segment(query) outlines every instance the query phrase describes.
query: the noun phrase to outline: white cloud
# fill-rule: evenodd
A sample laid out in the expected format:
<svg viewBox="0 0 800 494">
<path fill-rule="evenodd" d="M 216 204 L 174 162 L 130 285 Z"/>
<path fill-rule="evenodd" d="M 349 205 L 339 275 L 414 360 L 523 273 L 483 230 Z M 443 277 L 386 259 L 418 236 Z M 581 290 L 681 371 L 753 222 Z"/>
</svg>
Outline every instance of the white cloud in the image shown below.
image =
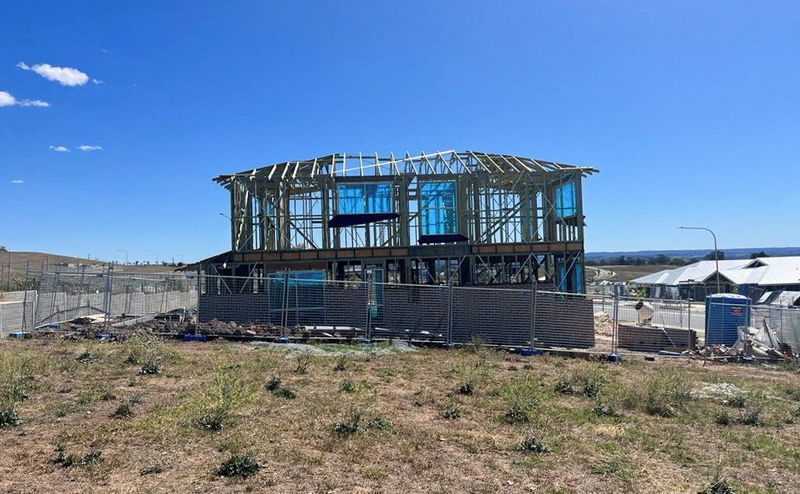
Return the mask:
<svg viewBox="0 0 800 494">
<path fill-rule="evenodd" d="M 24 180 L 19 179 L 18 179 L 11 180 L 11 183 L 14 184 L 23 184 L 25 183 Z"/>
<path fill-rule="evenodd" d="M 50 105 L 48 102 L 40 100 L 26 100 L 28 99 L 18 102 L 19 106 L 28 107 L 49 107 Z"/>
<path fill-rule="evenodd" d="M 50 149 L 57 152 L 69 152 L 69 150 L 67 147 L 60 145 L 56 146 L 50 145 L 49 148 Z"/>
<path fill-rule="evenodd" d="M 17 103 L 15 97 L 9 93 L 4 91 L 0 91 L 0 107 L 11 106 L 15 105 Z"/>
<path fill-rule="evenodd" d="M 90 81 L 90 77 L 85 73 L 75 68 L 53 66 L 49 64 L 36 64 L 32 66 L 28 66 L 25 62 L 18 62 L 17 67 L 23 70 L 35 72 L 46 79 L 60 84 L 64 86 L 82 86 Z"/>
<path fill-rule="evenodd" d="M 95 151 L 102 150 L 102 146 L 86 145 L 82 145 L 78 146 L 78 149 L 82 151 Z"/>
<path fill-rule="evenodd" d="M 0 91 L 0 107 L 12 106 L 33 107 L 50 107 L 49 103 L 41 100 L 18 100 L 11 94 L 5 91 Z"/>
</svg>

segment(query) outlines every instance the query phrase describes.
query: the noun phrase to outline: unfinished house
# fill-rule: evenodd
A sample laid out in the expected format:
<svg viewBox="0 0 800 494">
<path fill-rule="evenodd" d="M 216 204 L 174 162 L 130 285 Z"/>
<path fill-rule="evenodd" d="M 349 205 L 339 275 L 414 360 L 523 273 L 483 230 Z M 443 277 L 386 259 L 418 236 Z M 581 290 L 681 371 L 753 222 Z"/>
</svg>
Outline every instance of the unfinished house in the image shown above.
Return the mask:
<svg viewBox="0 0 800 494">
<path fill-rule="evenodd" d="M 335 154 L 312 159 L 284 162 L 221 176 L 213 179 L 230 193 L 231 250 L 201 262 L 201 270 L 208 275 L 259 277 L 278 271 L 314 273 L 322 280 L 360 280 L 369 276 L 375 281 L 393 283 L 473 285 L 531 284 L 533 275 L 559 292 L 584 293 L 584 217 L 582 201 L 582 179 L 597 171 L 590 167 L 576 166 L 518 156 L 465 151 L 445 151 L 414 156 Z"/>
</svg>

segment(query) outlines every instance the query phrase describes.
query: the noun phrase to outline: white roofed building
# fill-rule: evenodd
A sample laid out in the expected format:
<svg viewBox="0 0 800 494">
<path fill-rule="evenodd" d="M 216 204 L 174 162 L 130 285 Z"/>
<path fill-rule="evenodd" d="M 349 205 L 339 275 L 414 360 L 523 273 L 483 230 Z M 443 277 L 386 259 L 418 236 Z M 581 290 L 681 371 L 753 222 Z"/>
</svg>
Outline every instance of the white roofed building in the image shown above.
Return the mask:
<svg viewBox="0 0 800 494">
<path fill-rule="evenodd" d="M 755 259 L 727 260 L 719 261 L 719 277 L 723 292 L 747 295 L 757 300 L 764 292 L 787 290 L 800 290 L 800 256 L 788 256 L 786 257 L 760 257 Z M 634 279 L 631 284 L 648 288 L 650 297 L 663 298 L 676 298 L 704 300 L 706 295 L 716 292 L 717 274 L 715 260 L 705 260 L 674 269 L 664 270 Z"/>
</svg>

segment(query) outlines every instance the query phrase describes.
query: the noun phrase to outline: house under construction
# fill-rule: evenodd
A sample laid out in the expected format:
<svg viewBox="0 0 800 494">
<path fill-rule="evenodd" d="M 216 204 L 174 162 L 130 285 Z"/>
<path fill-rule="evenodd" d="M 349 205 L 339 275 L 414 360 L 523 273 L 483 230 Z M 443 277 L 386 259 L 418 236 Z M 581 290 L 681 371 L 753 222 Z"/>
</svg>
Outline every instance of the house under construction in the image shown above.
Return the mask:
<svg viewBox="0 0 800 494">
<path fill-rule="evenodd" d="M 283 162 L 214 178 L 230 192 L 231 251 L 202 261 L 201 270 L 210 275 L 260 277 L 275 271 L 312 271 L 327 279 L 350 280 L 372 276 L 376 281 L 405 283 L 473 285 L 531 283 L 534 271 L 541 282 L 550 283 L 557 291 L 584 292 L 584 218 L 582 200 L 582 178 L 598 171 L 592 168 L 516 156 L 465 151 L 446 151 L 405 157 L 353 154 L 335 154 L 307 160 Z"/>
</svg>

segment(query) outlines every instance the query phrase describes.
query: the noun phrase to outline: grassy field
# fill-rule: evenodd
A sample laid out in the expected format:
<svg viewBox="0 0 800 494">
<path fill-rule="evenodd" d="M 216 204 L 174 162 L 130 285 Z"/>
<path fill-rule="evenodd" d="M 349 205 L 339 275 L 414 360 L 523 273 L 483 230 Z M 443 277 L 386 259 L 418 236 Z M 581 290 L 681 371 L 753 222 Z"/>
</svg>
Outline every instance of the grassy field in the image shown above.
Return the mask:
<svg viewBox="0 0 800 494">
<path fill-rule="evenodd" d="M 602 278 L 603 280 L 621 282 L 628 282 L 636 278 L 667 269 L 674 269 L 679 266 L 659 265 L 605 265 L 603 266 L 587 266 L 586 269 L 592 279 L 597 277 L 598 270 L 602 270 L 606 276 Z M 609 276 L 608 273 L 614 273 Z"/>
<path fill-rule="evenodd" d="M 0 492 L 19 492 L 677 492 L 721 492 L 797 492 L 800 487 L 800 415 L 800 383 L 796 369 L 785 367 L 755 367 L 672 360 L 633 360 L 612 364 L 556 357 L 524 357 L 477 347 L 454 350 L 429 349 L 401 352 L 385 344 L 371 349 L 325 345 L 299 350 L 223 342 L 193 343 L 164 342 L 143 333 L 123 342 L 39 340 L 0 341 Z"/>
<path fill-rule="evenodd" d="M 23 278 L 27 270 L 38 275 L 44 265 L 52 269 L 56 269 L 58 264 L 65 264 L 95 266 L 99 269 L 109 266 L 110 262 L 45 253 L 35 252 L 0 251 L 0 270 L 4 276 L 8 275 L 9 265 L 13 277 Z M 128 272 L 164 272 L 176 270 L 175 266 L 164 266 L 157 264 L 147 265 L 117 264 L 115 269 Z"/>
</svg>

